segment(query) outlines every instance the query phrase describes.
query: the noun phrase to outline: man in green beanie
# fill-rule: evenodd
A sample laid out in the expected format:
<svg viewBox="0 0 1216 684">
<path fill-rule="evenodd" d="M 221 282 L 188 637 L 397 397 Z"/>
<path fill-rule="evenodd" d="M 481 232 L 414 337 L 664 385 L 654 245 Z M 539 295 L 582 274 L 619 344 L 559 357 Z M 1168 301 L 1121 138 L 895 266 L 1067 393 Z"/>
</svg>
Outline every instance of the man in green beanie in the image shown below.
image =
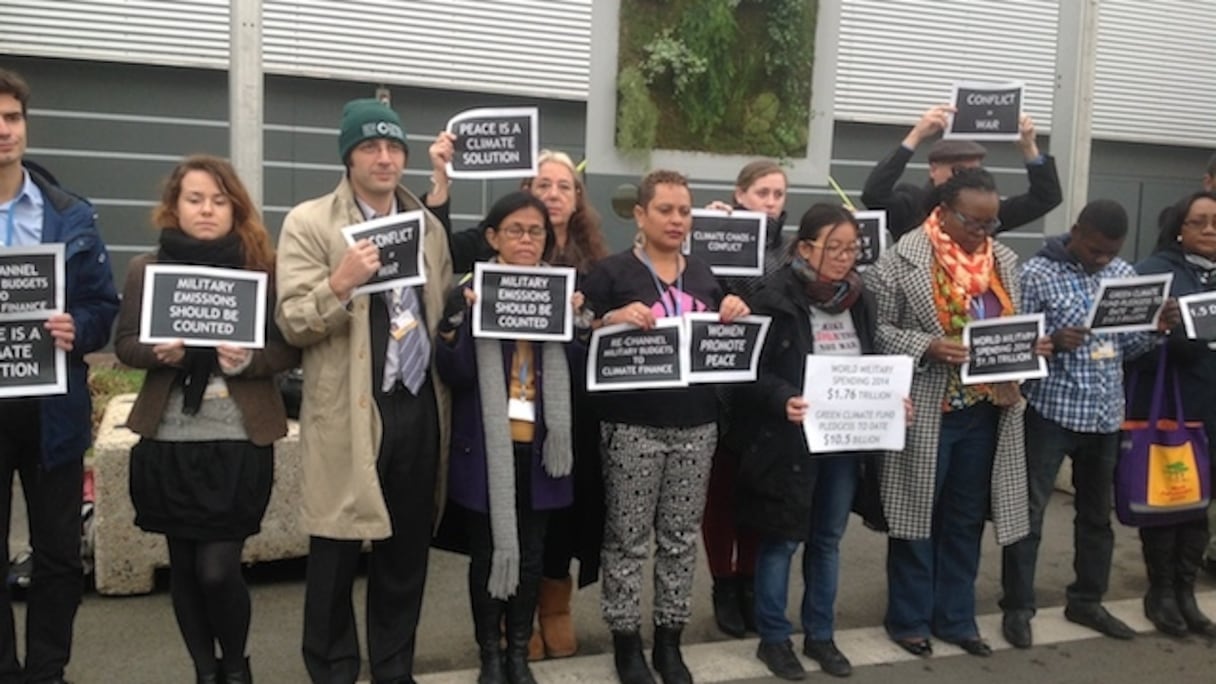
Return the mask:
<svg viewBox="0 0 1216 684">
<path fill-rule="evenodd" d="M 445 229 L 436 215 L 427 210 L 421 244 L 426 284 L 371 294 L 353 294 L 380 269 L 379 249 L 366 239 L 348 247 L 340 229 L 377 217 L 435 206 L 447 209 L 447 179 L 443 170 L 452 153 L 451 136 L 441 132 L 429 149 L 434 185 L 425 204 L 399 183 L 408 158 L 406 134 L 398 114 L 379 100 L 361 99 L 347 103 L 342 114 L 337 148 L 347 171 L 334 192 L 298 205 L 285 218 L 278 246 L 276 318 L 288 341 L 302 348 L 304 376 L 300 422 L 302 457 L 302 526 L 311 535 L 304 614 L 303 656 L 312 682 L 353 684 L 359 675 L 361 659 L 352 604 L 352 587 L 363 542 L 372 541 L 368 563 L 367 638 L 372 681 L 411 683 L 415 641 L 433 525 L 444 497 L 441 460 L 448 452 L 449 394 L 431 368 L 431 346 L 451 282 L 451 264 Z"/>
</svg>

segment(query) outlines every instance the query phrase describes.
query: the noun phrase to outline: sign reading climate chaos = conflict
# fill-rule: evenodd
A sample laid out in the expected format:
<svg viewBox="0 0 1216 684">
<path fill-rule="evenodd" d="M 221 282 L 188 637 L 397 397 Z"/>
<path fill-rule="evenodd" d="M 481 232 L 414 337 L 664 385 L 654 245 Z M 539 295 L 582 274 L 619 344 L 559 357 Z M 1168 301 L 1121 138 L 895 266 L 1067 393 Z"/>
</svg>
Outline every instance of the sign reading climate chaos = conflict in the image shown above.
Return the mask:
<svg viewBox="0 0 1216 684">
<path fill-rule="evenodd" d="M 687 385 L 686 372 L 688 364 L 687 348 L 683 343 L 684 322 L 678 317 L 659 318 L 652 330 L 645 330 L 626 324 L 611 325 L 600 328 L 592 333 L 587 370 L 587 387 L 589 391 L 628 390 L 656 388 L 683 387 Z"/>
<path fill-rule="evenodd" d="M 0 319 L 0 398 L 42 396 L 67 393 L 66 353 L 55 347 L 54 339 L 44 326 L 47 316 L 39 315 L 13 319 Z"/>
<path fill-rule="evenodd" d="M 806 357 L 803 394 L 808 404 L 803 427 L 809 450 L 812 454 L 851 451 L 902 451 L 905 445 L 906 415 L 904 399 L 910 395 L 913 365 L 911 356 L 835 356 L 811 354 Z"/>
<path fill-rule="evenodd" d="M 378 247 L 381 267 L 364 285 L 354 288 L 355 295 L 391 290 L 425 283 L 425 272 L 423 266 L 424 254 L 422 248 L 426 223 L 423 210 L 414 210 L 374 219 L 341 229 L 348 246 L 365 239 Z"/>
<path fill-rule="evenodd" d="M 704 209 L 692 209 L 692 227 L 684 245 L 684 253 L 694 256 L 709 265 L 714 274 L 720 276 L 763 276 L 764 264 L 764 249 L 767 227 L 767 218 L 763 212 L 741 211 L 728 212 Z"/>
<path fill-rule="evenodd" d="M 223 344 L 257 349 L 264 347 L 267 276 L 264 272 L 170 264 L 150 264 L 145 268 L 140 327 L 140 342 L 144 344 L 161 344 L 181 340 L 188 346 L 213 347 Z"/>
<path fill-rule="evenodd" d="M 1046 378 L 1048 371 L 1046 359 L 1036 353 L 1036 341 L 1044 335 L 1045 323 L 1044 315 L 1040 313 L 996 318 L 971 322 L 963 328 L 962 343 L 969 348 L 969 359 L 960 369 L 962 384 L 974 384 Z"/>
<path fill-rule="evenodd" d="M 689 367 L 687 377 L 689 383 L 750 382 L 756 379 L 760 353 L 771 321 L 768 316 L 747 316 L 738 318 L 728 323 L 723 323 L 718 313 L 685 313 L 689 345 Z"/>
<path fill-rule="evenodd" d="M 1020 122 L 1024 92 L 1024 84 L 1020 82 L 988 83 L 961 81 L 953 84 L 952 103 L 955 109 L 949 118 L 949 123 L 943 134 L 943 138 L 983 140 L 1017 140 L 1020 136 Z"/>
<path fill-rule="evenodd" d="M 1172 281 L 1172 274 L 1166 273 L 1111 279 L 1101 279 L 1093 307 L 1089 313 L 1086 326 L 1094 333 L 1112 333 L 1156 330 L 1160 314 L 1167 298 Z"/>
<path fill-rule="evenodd" d="M 576 276 L 575 268 L 526 267 L 480 262 L 474 265 L 474 290 L 477 295 L 472 321 L 474 337 L 535 340 L 570 341 L 573 337 L 573 319 L 571 305 Z"/>
<path fill-rule="evenodd" d="M 17 247 L 0 247 L 0 318 L 11 318 L 50 313 L 63 310 L 64 302 L 64 245 L 60 243 Z"/>
<path fill-rule="evenodd" d="M 538 109 L 534 107 L 514 108 L 483 108 L 468 110 L 453 117 L 447 124 L 447 131 L 455 135 L 453 159 L 447 165 L 447 174 L 454 179 L 527 178 L 536 176 L 539 140 L 538 121 Z"/>
</svg>

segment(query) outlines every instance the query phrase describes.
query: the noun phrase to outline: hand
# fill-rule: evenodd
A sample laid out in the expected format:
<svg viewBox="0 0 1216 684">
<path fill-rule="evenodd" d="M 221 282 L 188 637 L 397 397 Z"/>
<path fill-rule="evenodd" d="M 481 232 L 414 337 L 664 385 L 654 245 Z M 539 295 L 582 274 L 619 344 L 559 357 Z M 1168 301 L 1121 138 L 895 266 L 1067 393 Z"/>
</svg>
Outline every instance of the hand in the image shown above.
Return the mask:
<svg viewBox="0 0 1216 684">
<path fill-rule="evenodd" d="M 650 308 L 638 300 L 620 308 L 607 312 L 601 320 L 606 324 L 627 324 L 635 326 L 643 330 L 652 329 L 656 320 Z"/>
<path fill-rule="evenodd" d="M 948 338 L 942 337 L 933 339 L 924 355 L 934 361 L 945 364 L 957 366 L 961 365 L 969 360 L 969 350 L 967 346 Z"/>
<path fill-rule="evenodd" d="M 1039 356 L 1050 359 L 1054 352 L 1054 344 L 1051 337 L 1047 336 L 1041 336 L 1036 340 L 1035 349 L 1035 353 Z"/>
<path fill-rule="evenodd" d="M 476 302 L 476 294 L 472 289 L 457 285 L 450 290 L 445 298 L 444 306 L 438 326 L 438 332 L 449 340 L 454 339 L 454 332 L 463 324 L 467 310 Z"/>
<path fill-rule="evenodd" d="M 948 124 L 949 115 L 957 110 L 950 104 L 938 104 L 925 111 L 904 139 L 903 144 L 914 150 L 925 139 L 932 136 L 945 129 Z"/>
<path fill-rule="evenodd" d="M 1029 115 L 1023 114 L 1019 120 L 1019 139 L 1017 143 L 1023 154 L 1026 161 L 1031 161 L 1037 158 L 1041 154 L 1037 145 L 1035 128 L 1033 120 Z"/>
<path fill-rule="evenodd" d="M 912 424 L 915 414 L 915 408 L 913 402 L 909 397 L 905 397 L 903 400 L 905 410 L 906 424 Z"/>
<path fill-rule="evenodd" d="M 367 282 L 380 269 L 379 249 L 367 239 L 363 239 L 348 247 L 345 252 L 342 259 L 337 268 L 330 276 L 329 283 L 331 288 L 340 300 L 346 301 L 350 299 L 353 289 Z"/>
<path fill-rule="evenodd" d="M 169 343 L 165 343 L 153 346 L 153 352 L 158 361 L 163 365 L 172 366 L 179 366 L 183 360 L 185 355 L 185 346 L 183 340 L 176 340 Z"/>
<path fill-rule="evenodd" d="M 247 367 L 252 359 L 252 353 L 250 349 L 246 348 L 235 347 L 230 345 L 219 345 L 216 349 L 217 358 L 221 371 L 226 375 L 237 375 Z"/>
<path fill-rule="evenodd" d="M 1158 323 L 1158 328 L 1161 332 L 1165 332 L 1182 324 L 1182 320 L 1181 309 L 1178 300 L 1173 297 L 1169 297 L 1165 302 Z"/>
<path fill-rule="evenodd" d="M 446 131 L 440 131 L 428 149 L 428 153 L 432 166 L 432 170 L 436 175 L 436 179 L 440 178 L 439 174 L 443 174 L 441 178 L 446 179 L 446 165 L 452 161 L 454 154 L 454 144 L 456 137 L 453 133 Z"/>
<path fill-rule="evenodd" d="M 1083 327 L 1065 327 L 1055 331 L 1049 338 L 1055 348 L 1068 352 L 1074 351 L 1085 344 L 1087 338 L 1090 333 L 1090 329 Z"/>
<path fill-rule="evenodd" d="M 733 207 L 729 204 L 719 200 L 715 200 L 706 206 L 706 210 L 721 211 L 728 213 L 729 214 L 733 211 Z"/>
<path fill-rule="evenodd" d="M 571 298 L 572 311 L 576 316 L 580 314 L 585 304 L 585 297 L 581 291 L 575 291 Z"/>
<path fill-rule="evenodd" d="M 75 329 L 74 320 L 69 313 L 57 313 L 51 315 L 44 324 L 44 328 L 49 331 L 57 348 L 65 352 L 70 352 L 74 349 Z"/>
<path fill-rule="evenodd" d="M 801 396 L 793 396 L 788 399 L 786 403 L 786 414 L 787 418 L 791 423 L 800 424 L 805 420 L 808 404 L 805 398 Z"/>
<path fill-rule="evenodd" d="M 720 318 L 723 323 L 729 323 L 738 318 L 750 314 L 750 309 L 746 303 L 739 297 L 735 295 L 727 295 L 722 301 L 720 308 Z"/>
</svg>

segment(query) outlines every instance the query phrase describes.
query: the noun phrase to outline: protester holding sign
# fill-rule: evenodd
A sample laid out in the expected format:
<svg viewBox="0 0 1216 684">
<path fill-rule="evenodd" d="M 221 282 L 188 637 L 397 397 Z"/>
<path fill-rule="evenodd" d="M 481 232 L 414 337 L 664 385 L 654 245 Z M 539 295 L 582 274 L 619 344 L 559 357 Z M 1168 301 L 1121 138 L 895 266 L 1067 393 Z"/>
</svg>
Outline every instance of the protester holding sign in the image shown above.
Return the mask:
<svg viewBox="0 0 1216 684">
<path fill-rule="evenodd" d="M 641 650 L 641 577 L 652 534 L 656 537 L 653 664 L 667 684 L 692 681 L 679 649 L 681 631 L 690 618 L 690 596 L 696 561 L 696 540 L 704 508 L 707 482 L 717 433 L 718 403 L 712 384 L 677 388 L 605 392 L 597 401 L 602 427 L 603 467 L 607 517 L 603 550 L 602 612 L 613 633 L 616 671 L 623 684 L 654 682 Z M 685 177 L 675 171 L 657 170 L 642 178 L 634 211 L 639 233 L 635 247 L 602 260 L 585 279 L 582 289 L 600 324 L 629 324 L 649 331 L 660 318 L 677 317 L 687 312 L 718 310 L 724 323 L 751 312 L 739 297 L 724 294 L 706 263 L 681 255 L 681 246 L 691 226 L 691 194 Z"/>
<path fill-rule="evenodd" d="M 895 240 L 919 226 L 938 204 L 935 189 L 941 186 L 960 168 L 980 167 L 987 151 L 982 145 L 968 140 L 938 140 L 930 149 L 928 157 L 929 167 L 929 181 L 923 188 L 907 183 L 897 184 L 916 149 L 924 140 L 944 130 L 953 106 L 942 104 L 929 108 L 907 134 L 899 147 L 890 155 L 878 163 L 867 178 L 861 198 L 863 204 L 870 209 L 885 209 L 888 215 L 888 229 Z M 1019 121 L 1020 138 L 1017 143 L 1026 162 L 1029 189 L 1026 194 L 1005 198 L 1000 202 L 998 231 L 1009 230 L 1029 223 L 1043 216 L 1062 202 L 1062 192 L 1053 156 L 1041 154 L 1037 145 L 1033 120 L 1026 114 Z"/>
<path fill-rule="evenodd" d="M 584 353 L 582 344 L 473 337 L 472 312 L 467 309 L 478 298 L 470 284 L 458 285 L 448 297 L 436 352 L 436 368 L 452 391 L 452 445 L 447 476 L 449 501 L 444 528 L 456 527 L 454 547 L 470 555 L 468 584 L 481 663 L 480 682 L 535 682 L 528 667 L 528 651 L 540 589 L 547 523 L 554 511 L 569 507 L 573 501 L 572 386 L 572 361 Z M 487 241 L 497 250 L 497 264 L 539 267 L 552 231 L 544 202 L 523 190 L 499 198 L 485 218 Z M 568 305 L 576 315 L 582 308 L 583 295 L 576 292 Z M 500 642 L 505 615 L 506 633 L 505 669 Z"/>
<path fill-rule="evenodd" d="M 29 517 L 33 563 L 30 589 L 26 597 L 25 666 L 19 662 L 8 582 L 0 583 L 0 680 L 61 682 L 71 653 L 72 626 L 84 583 L 80 547 L 80 515 L 82 503 L 83 457 L 91 442 L 91 404 L 85 355 L 105 347 L 118 306 L 108 254 L 97 227 L 95 214 L 89 202 L 67 191 L 24 160 L 27 143 L 27 118 L 31 89 L 19 74 L 0 68 L 0 228 L 3 245 L 17 247 L 61 243 L 64 250 L 64 310 L 48 315 L 35 327 L 67 355 L 67 393 L 53 396 L 7 399 L 0 403 L 0 478 L 9 485 L 0 488 L 0 507 L 6 512 L 0 534 L 8 536 L 14 474 L 19 472 Z M 0 555 L 0 577 L 8 576 L 9 560 L 6 552 Z"/>
<path fill-rule="evenodd" d="M 876 307 L 854 267 L 859 250 L 859 229 L 851 212 L 830 204 L 815 204 L 802 216 L 791 261 L 773 273 L 751 298 L 755 312 L 773 319 L 763 351 L 758 382 L 738 386 L 732 396 L 731 424 L 722 443 L 738 456 L 736 513 L 741 526 L 759 537 L 758 560 L 755 570 L 755 619 L 761 642 L 756 655 L 777 675 L 789 679 L 801 678 L 804 670 L 790 643 L 791 626 L 785 617 L 791 557 L 805 541 L 802 569 L 804 588 L 801 616 L 805 637 L 803 651 L 831 675 L 848 676 L 852 666 L 834 643 L 834 607 L 839 566 L 839 544 L 845 529 L 858 482 L 859 460 L 855 454 L 811 458 L 801 425 L 808 408 L 801 391 L 807 354 L 854 356 L 875 353 Z"/>
<path fill-rule="evenodd" d="M 1100 605 L 1108 586 L 1114 540 L 1110 521 L 1114 475 L 1124 410 L 1122 363 L 1148 351 L 1156 341 L 1152 333 L 1092 334 L 1084 325 L 1101 280 L 1135 276 L 1133 267 L 1118 257 L 1128 231 L 1128 217 L 1122 206 L 1112 200 L 1095 200 L 1084 206 L 1068 235 L 1052 238 L 1024 266 L 1020 275 L 1022 313 L 1042 313 L 1054 348 L 1047 378 L 1030 381 L 1022 388 L 1029 404 L 1026 413 L 1026 453 L 1030 508 L 1030 534 L 1003 549 L 1002 580 L 1003 634 L 1014 647 L 1027 648 L 1033 643 L 1030 621 L 1035 611 L 1035 570 L 1045 511 L 1064 457 L 1071 456 L 1076 512 L 1074 527 L 1076 581 L 1067 588 L 1066 619 L 1116 638 L 1129 639 L 1135 632 Z"/>
<path fill-rule="evenodd" d="M 1145 615 L 1160 632 L 1178 636 L 1191 632 L 1216 638 L 1216 625 L 1200 611 L 1194 596 L 1196 578 L 1208 540 L 1208 527 L 1202 511 L 1198 510 L 1192 519 L 1173 524 L 1141 527 L 1139 531 L 1150 587 L 1144 599 Z M 1173 273 L 1170 296 L 1177 297 L 1216 290 L 1216 193 L 1201 190 L 1162 212 L 1160 219 L 1161 228 L 1155 252 L 1135 267 L 1140 274 Z M 1184 418 L 1189 421 L 1202 421 L 1211 449 L 1216 445 L 1216 354 L 1207 340 L 1189 340 L 1175 320 L 1167 345 L 1167 377 L 1179 377 L 1181 387 Z M 1157 365 L 1147 357 L 1127 368 L 1129 384 L 1133 375 L 1139 375 L 1136 395 L 1129 397 L 1128 415 L 1140 419 L 1146 415 Z"/>
<path fill-rule="evenodd" d="M 881 474 L 882 505 L 889 527 L 887 633 L 904 649 L 918 656 L 932 654 L 931 635 L 958 645 L 973 655 L 986 656 L 992 652 L 975 622 L 975 589 L 981 537 L 986 517 L 991 513 L 998 543 L 1005 546 L 1025 536 L 1029 530 L 1023 424 L 1024 404 L 1016 384 L 962 385 L 959 368 L 970 356 L 958 338 L 969 321 L 1013 315 L 1020 295 L 1016 255 L 991 237 L 999 225 L 1000 198 L 992 176 L 984 169 L 968 168 L 954 174 L 941 186 L 941 200 L 919 230 L 910 233 L 885 254 L 875 268 L 866 271 L 867 283 L 876 293 L 879 322 L 877 348 L 883 354 L 908 354 L 920 364 L 912 382 L 912 398 L 917 414 L 908 431 L 906 450 L 883 459 Z M 1050 354 L 1050 340 L 1042 337 L 1037 346 L 1041 355 Z"/>
</svg>

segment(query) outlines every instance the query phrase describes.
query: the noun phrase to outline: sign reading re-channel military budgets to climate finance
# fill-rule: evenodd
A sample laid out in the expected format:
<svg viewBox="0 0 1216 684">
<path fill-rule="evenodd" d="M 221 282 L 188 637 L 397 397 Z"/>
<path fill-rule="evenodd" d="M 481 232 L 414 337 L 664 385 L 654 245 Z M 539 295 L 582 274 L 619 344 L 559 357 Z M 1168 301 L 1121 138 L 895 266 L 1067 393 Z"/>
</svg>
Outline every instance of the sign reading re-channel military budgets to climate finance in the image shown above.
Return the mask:
<svg viewBox="0 0 1216 684">
<path fill-rule="evenodd" d="M 910 393 L 913 366 L 911 356 L 870 356 L 842 357 L 810 354 L 806 360 L 803 395 L 809 404 L 803 426 L 809 449 L 812 454 L 852 451 L 901 451 L 905 446 L 906 416 L 904 400 Z"/>
<path fill-rule="evenodd" d="M 764 270 L 764 249 L 767 227 L 767 218 L 763 212 L 739 211 L 728 212 L 703 209 L 692 209 L 692 226 L 684 245 L 684 253 L 694 256 L 709 265 L 714 274 L 720 276 L 761 276 Z"/>
<path fill-rule="evenodd" d="M 591 336 L 587 370 L 587 391 L 627 390 L 680 387 L 688 385 L 686 375 L 688 364 L 687 346 L 683 344 L 685 327 L 681 317 L 659 318 L 652 329 L 644 330 L 628 324 L 609 325 L 598 329 Z"/>
<path fill-rule="evenodd" d="M 16 247 L 0 247 L 0 317 L 15 317 L 50 313 L 63 310 L 64 300 L 64 244 L 53 244 Z"/>
<path fill-rule="evenodd" d="M 64 311 L 64 244 L 49 244 L 17 247 L 0 247 L 0 397 L 26 397 L 62 394 L 67 391 L 66 353 L 55 346 L 54 339 L 45 326 L 50 315 Z"/>
<path fill-rule="evenodd" d="M 534 107 L 515 108 L 482 108 L 465 111 L 455 116 L 448 122 L 446 130 L 455 135 L 453 159 L 446 165 L 449 177 L 456 179 L 529 178 L 536 175 L 539 142 L 538 109 Z"/>
<path fill-rule="evenodd" d="M 572 299 L 576 274 L 574 268 L 526 267 L 479 262 L 474 265 L 474 288 L 477 298 L 473 313 L 473 336 L 479 337 L 526 340 L 570 341 L 573 337 Z"/>
<path fill-rule="evenodd" d="M 165 264 L 151 264 L 146 267 L 141 311 L 140 342 L 144 344 L 159 344 L 183 340 L 187 346 L 212 347 L 223 344 L 256 349 L 264 347 L 267 276 L 264 272 L 233 269 Z"/>
</svg>

